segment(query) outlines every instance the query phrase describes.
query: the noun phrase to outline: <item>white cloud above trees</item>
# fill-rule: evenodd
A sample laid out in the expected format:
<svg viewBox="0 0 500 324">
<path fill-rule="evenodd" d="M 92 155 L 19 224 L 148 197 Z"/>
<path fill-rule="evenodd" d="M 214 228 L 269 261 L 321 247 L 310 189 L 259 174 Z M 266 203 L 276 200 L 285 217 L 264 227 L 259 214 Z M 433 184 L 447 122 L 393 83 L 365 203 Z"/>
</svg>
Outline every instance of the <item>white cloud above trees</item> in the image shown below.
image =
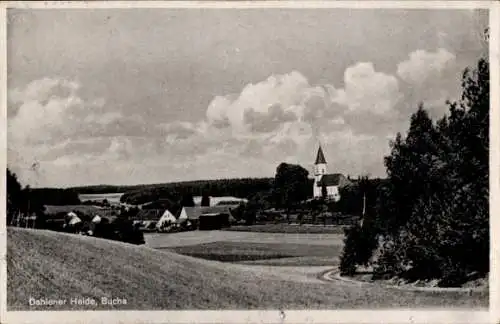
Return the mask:
<svg viewBox="0 0 500 324">
<path fill-rule="evenodd" d="M 405 111 L 410 111 L 414 109 L 414 106 L 421 102 L 428 108 L 432 117 L 438 118 L 447 112 L 446 100 L 453 100 L 457 99 L 461 90 L 461 70 L 457 68 L 457 60 L 456 55 L 444 48 L 439 48 L 433 51 L 419 50 L 414 51 L 409 54 L 407 59 L 401 62 L 397 66 L 397 75 L 402 81 L 401 83 L 405 93 L 406 105 Z"/>
<path fill-rule="evenodd" d="M 347 173 L 369 173 L 381 176 L 383 154 L 388 153 L 388 136 L 404 129 L 409 114 L 401 103 L 408 100 L 408 90 L 402 84 L 432 84 L 446 93 L 446 87 L 440 86 L 440 77 L 453 65 L 454 55 L 440 48 L 437 52 L 416 51 L 409 54 L 408 59 L 396 65 L 396 75 L 380 71 L 370 62 L 359 62 L 346 67 L 341 84 L 311 84 L 305 75 L 298 71 L 281 74 L 272 74 L 264 80 L 243 86 L 240 92 L 215 96 L 207 106 L 204 118 L 194 121 L 173 120 L 169 121 L 150 120 L 138 110 L 135 116 L 124 115 L 117 107 L 108 106 L 105 98 L 85 98 L 79 93 L 84 86 L 76 81 L 59 78 L 46 78 L 29 83 L 26 87 L 12 89 L 9 93 L 9 103 L 14 106 L 9 121 L 9 146 L 16 152 L 9 157 L 9 162 L 18 165 L 17 172 L 35 159 L 41 159 L 46 176 L 43 180 L 49 185 L 58 185 L 52 177 L 58 174 L 80 183 L 112 182 L 106 179 L 127 178 L 132 174 L 146 182 L 159 182 L 163 173 L 175 174 L 178 180 L 193 178 L 272 175 L 278 163 L 284 161 L 301 164 L 310 169 L 316 144 L 321 141 L 332 167 Z M 433 93 L 420 91 L 421 99 L 436 100 Z"/>
<path fill-rule="evenodd" d="M 410 54 L 408 59 L 398 64 L 397 71 L 398 76 L 403 80 L 411 84 L 419 86 L 425 83 L 430 79 L 439 77 L 454 64 L 456 58 L 454 54 L 442 48 L 441 48 L 433 52 L 422 50 L 417 50 L 411 53 Z"/>
</svg>

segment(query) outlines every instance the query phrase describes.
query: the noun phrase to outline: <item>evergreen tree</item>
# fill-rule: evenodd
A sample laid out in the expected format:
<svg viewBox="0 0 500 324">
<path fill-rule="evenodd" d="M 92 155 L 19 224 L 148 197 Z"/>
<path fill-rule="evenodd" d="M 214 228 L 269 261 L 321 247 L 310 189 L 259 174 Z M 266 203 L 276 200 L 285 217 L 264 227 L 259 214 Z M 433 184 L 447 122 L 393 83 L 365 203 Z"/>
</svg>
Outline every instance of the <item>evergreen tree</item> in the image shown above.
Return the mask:
<svg viewBox="0 0 500 324">
<path fill-rule="evenodd" d="M 190 192 L 188 192 L 184 194 L 181 200 L 180 205 L 183 207 L 194 207 L 195 205 L 194 199 L 192 193 Z"/>
<path fill-rule="evenodd" d="M 210 197 L 207 192 L 204 192 L 202 196 L 201 205 L 202 206 L 210 206 Z"/>
<path fill-rule="evenodd" d="M 12 220 L 16 213 L 20 210 L 21 206 L 21 202 L 22 188 L 20 182 L 19 182 L 16 174 L 12 172 L 7 168 L 6 179 L 7 190 L 6 191 L 7 195 L 6 200 L 7 206 L 7 216 L 6 221 L 8 225 L 11 224 Z"/>
<path fill-rule="evenodd" d="M 408 133 L 405 139 L 399 133 L 392 145 L 391 155 L 384 159 L 388 175 L 388 182 L 380 192 L 377 208 L 378 223 L 383 224 L 378 230 L 385 235 L 388 248 L 383 251 L 380 260 L 398 260 L 399 265 L 392 265 L 391 269 L 401 269 L 406 265 L 405 275 L 413 279 L 428 278 L 441 278 L 443 285 L 458 285 L 466 280 L 468 273 L 487 273 L 489 266 L 488 184 L 489 168 L 489 67 L 487 59 L 480 59 L 475 70 L 465 69 L 462 82 L 463 94 L 458 102 L 448 103 L 450 108 L 449 116 L 442 117 L 435 125 L 421 105 L 412 116 Z"/>
</svg>

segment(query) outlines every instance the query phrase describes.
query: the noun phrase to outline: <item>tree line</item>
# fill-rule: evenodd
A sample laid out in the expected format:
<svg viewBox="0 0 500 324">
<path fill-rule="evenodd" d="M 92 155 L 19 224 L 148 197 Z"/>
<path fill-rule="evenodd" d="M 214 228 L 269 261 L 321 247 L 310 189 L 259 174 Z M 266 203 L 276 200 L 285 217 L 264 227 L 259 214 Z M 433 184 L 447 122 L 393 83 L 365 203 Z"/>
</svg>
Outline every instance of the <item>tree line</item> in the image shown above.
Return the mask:
<svg viewBox="0 0 500 324">
<path fill-rule="evenodd" d="M 163 199 L 179 200 L 186 196 L 203 196 L 207 195 L 214 196 L 233 196 L 242 198 L 246 198 L 257 192 L 265 191 L 273 186 L 273 178 L 242 178 L 238 179 L 229 179 L 207 180 L 167 183 L 159 185 L 146 185 L 138 189 L 125 192 L 121 198 L 121 202 L 136 205 L 142 204 Z"/>
<path fill-rule="evenodd" d="M 7 168 L 6 173 L 7 197 L 7 224 L 11 224 L 13 218 L 19 213 L 26 214 L 39 213 L 43 211 L 43 205 L 77 205 L 81 203 L 77 193 L 71 189 L 45 188 L 30 188 L 30 186 L 22 186 L 16 174 Z"/>
</svg>

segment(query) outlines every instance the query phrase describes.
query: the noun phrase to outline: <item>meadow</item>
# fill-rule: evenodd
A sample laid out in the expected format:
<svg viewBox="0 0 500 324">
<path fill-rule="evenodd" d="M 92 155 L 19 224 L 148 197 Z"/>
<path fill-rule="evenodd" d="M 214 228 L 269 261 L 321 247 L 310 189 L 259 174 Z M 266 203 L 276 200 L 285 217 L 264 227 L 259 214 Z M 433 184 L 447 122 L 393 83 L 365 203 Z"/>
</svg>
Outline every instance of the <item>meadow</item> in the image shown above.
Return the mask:
<svg viewBox="0 0 500 324">
<path fill-rule="evenodd" d="M 328 233 L 279 233 L 252 231 L 248 232 L 240 231 L 223 231 L 200 231 L 165 234 L 145 234 L 146 245 L 156 249 L 169 251 L 203 259 L 252 265 L 289 266 L 324 266 L 337 267 L 343 243 L 343 235 Z"/>
<path fill-rule="evenodd" d="M 326 226 L 319 225 L 301 224 L 303 225 L 295 224 L 275 224 L 267 223 L 269 224 L 245 225 L 235 225 L 223 230 L 230 231 L 252 232 L 271 233 L 279 233 L 302 234 L 344 234 L 343 226 L 334 226 L 330 225 Z"/>
<path fill-rule="evenodd" d="M 296 266 L 319 265 L 328 265 L 332 266 L 338 263 L 338 258 L 341 252 L 341 247 L 337 245 L 330 246 L 324 245 L 294 244 L 266 243 L 230 242 L 226 242 L 222 241 L 167 249 L 173 252 L 199 258 L 224 262 L 244 262 L 253 264 L 284 265 Z M 293 260 L 284 260 L 289 258 Z"/>
</svg>

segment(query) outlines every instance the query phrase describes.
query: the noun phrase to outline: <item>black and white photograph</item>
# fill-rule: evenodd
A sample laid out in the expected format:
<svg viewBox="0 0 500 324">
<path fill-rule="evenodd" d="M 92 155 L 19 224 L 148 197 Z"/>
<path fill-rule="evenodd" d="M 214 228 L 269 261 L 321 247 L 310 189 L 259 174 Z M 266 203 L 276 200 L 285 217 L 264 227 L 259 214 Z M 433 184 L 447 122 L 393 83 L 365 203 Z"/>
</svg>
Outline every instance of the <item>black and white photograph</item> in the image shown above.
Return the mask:
<svg viewBox="0 0 500 324">
<path fill-rule="evenodd" d="M 139 6 L 123 2 L 113 5 L 71 2 L 29 6 L 18 3 L 5 6 L 6 149 L 5 234 L 5 312 L 48 311 L 276 311 L 275 320 L 285 322 L 288 311 L 445 310 L 488 311 L 490 307 L 490 167 L 490 49 L 492 1 L 477 2 L 477 7 L 368 7 L 354 1 L 342 6 L 282 5 L 216 3 Z"/>
</svg>

